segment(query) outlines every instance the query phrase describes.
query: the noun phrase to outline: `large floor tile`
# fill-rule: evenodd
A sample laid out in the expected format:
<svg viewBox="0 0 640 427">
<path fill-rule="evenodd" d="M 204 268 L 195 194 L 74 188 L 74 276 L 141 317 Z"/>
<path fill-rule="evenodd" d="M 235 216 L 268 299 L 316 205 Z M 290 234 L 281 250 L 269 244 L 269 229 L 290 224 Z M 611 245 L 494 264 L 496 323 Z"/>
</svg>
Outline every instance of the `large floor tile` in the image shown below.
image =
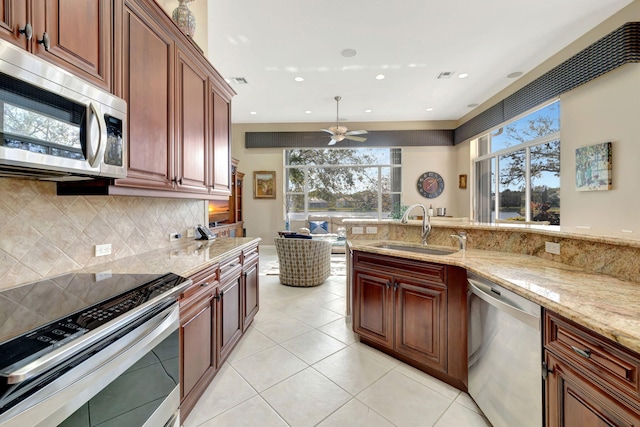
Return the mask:
<svg viewBox="0 0 640 427">
<path fill-rule="evenodd" d="M 346 404 L 319 424 L 318 427 L 343 427 L 347 426 L 352 427 L 393 427 L 393 424 L 388 421 L 371 409 L 356 399 L 353 399 Z"/>
<path fill-rule="evenodd" d="M 346 344 L 316 330 L 312 330 L 304 334 L 300 335 L 282 343 L 281 345 L 295 355 L 307 363 L 312 364 L 346 347 Z"/>
<path fill-rule="evenodd" d="M 346 314 L 346 299 L 343 297 L 339 297 L 341 298 L 338 298 L 322 304 L 322 307 L 333 311 L 341 315 L 341 316 L 345 316 Z"/>
<path fill-rule="evenodd" d="M 288 377 L 308 367 L 307 364 L 280 346 L 275 346 L 255 354 L 231 363 L 241 376 L 258 391 L 261 392 Z"/>
<path fill-rule="evenodd" d="M 452 400 L 445 397 L 420 383 L 397 372 L 391 371 L 357 396 L 358 400 L 370 407 L 398 427 L 413 426 L 432 426 L 442 415 L 452 403 Z M 465 425 L 463 424 L 450 424 L 454 425 Z"/>
<path fill-rule="evenodd" d="M 343 405 L 352 398 L 349 394 L 312 368 L 308 368 L 267 390 L 262 393 L 262 397 L 293 427 L 301 427 L 314 426 Z"/>
<path fill-rule="evenodd" d="M 464 406 L 454 402 L 433 426 L 436 427 L 464 426 L 467 427 L 491 427 L 491 424 L 480 414 L 469 409 Z"/>
<path fill-rule="evenodd" d="M 253 326 L 272 340 L 278 343 L 282 342 L 302 334 L 311 330 L 311 326 L 296 319 L 287 315 L 263 323 L 259 322 Z"/>
<path fill-rule="evenodd" d="M 351 344 L 350 347 L 355 349 L 360 352 L 368 356 L 373 358 L 380 363 L 391 368 L 395 368 L 397 366 L 402 362 L 374 348 L 362 343 L 357 341 Z"/>
<path fill-rule="evenodd" d="M 480 414 L 482 414 L 482 412 L 475 402 L 467 393 L 462 392 L 461 391 L 455 400 L 455 402 L 464 406 L 468 409 L 469 409 Z"/>
<path fill-rule="evenodd" d="M 352 330 L 351 322 L 347 322 L 345 318 L 342 318 L 321 326 L 317 329 L 324 333 L 343 342 L 348 345 L 355 343 L 357 340 L 357 336 Z"/>
<path fill-rule="evenodd" d="M 353 395 L 355 395 L 372 384 L 392 369 L 392 368 L 381 363 L 361 352 L 351 347 L 347 347 L 313 365 L 314 368 L 343 388 Z"/>
<path fill-rule="evenodd" d="M 254 427 L 258 426 L 263 427 L 287 427 L 288 425 L 261 397 L 256 396 L 248 400 L 223 413 L 201 425 L 203 427 Z"/>
<path fill-rule="evenodd" d="M 394 370 L 410 378 L 415 380 L 452 400 L 457 398 L 460 394 L 464 394 L 454 387 L 419 370 L 403 363 L 400 363 Z M 472 404 L 475 405 L 475 404 L 472 400 Z"/>
<path fill-rule="evenodd" d="M 212 382 L 184 422 L 184 427 L 194 427 L 228 410 L 242 402 L 258 394 L 229 364 L 225 363 L 220 370 Z"/>
<path fill-rule="evenodd" d="M 240 341 L 229 356 L 228 361 L 240 360 L 245 357 L 249 356 L 276 345 L 276 343 L 253 327 L 250 327 L 245 333 Z"/>
<path fill-rule="evenodd" d="M 333 311 L 321 307 L 317 306 L 310 306 L 305 309 L 291 313 L 291 316 L 315 328 L 342 318 L 343 316 Z"/>
</svg>

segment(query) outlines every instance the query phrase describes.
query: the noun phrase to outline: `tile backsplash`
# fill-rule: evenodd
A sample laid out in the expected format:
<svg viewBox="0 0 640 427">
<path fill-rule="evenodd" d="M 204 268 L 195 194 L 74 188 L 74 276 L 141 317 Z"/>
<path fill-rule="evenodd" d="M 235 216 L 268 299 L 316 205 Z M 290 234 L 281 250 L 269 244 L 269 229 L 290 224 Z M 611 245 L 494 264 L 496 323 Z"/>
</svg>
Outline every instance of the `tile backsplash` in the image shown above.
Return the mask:
<svg viewBox="0 0 640 427">
<path fill-rule="evenodd" d="M 201 200 L 117 196 L 56 196 L 56 184 L 49 182 L 0 178 L 0 289 L 35 280 L 161 248 L 170 246 L 168 235 L 172 232 L 184 233 L 186 229 L 200 223 L 205 223 L 205 202 Z M 94 245 L 112 243 L 112 255 L 100 257 L 94 257 Z"/>
</svg>

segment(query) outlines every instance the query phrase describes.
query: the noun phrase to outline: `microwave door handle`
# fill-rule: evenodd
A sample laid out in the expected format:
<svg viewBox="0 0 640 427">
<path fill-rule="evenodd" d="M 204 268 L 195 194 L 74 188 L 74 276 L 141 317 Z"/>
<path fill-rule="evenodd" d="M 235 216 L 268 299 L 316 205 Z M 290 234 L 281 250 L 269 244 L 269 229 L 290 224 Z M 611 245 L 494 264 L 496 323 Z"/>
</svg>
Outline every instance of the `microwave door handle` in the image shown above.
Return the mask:
<svg viewBox="0 0 640 427">
<path fill-rule="evenodd" d="M 95 154 L 89 161 L 91 167 L 95 168 L 98 167 L 104 156 L 106 148 L 106 124 L 103 117 L 99 114 L 98 109 L 92 101 L 89 105 L 91 110 L 91 116 L 90 121 L 95 119 L 98 125 L 99 134 L 98 143 Z M 87 133 L 91 138 L 91 134 L 90 130 Z"/>
</svg>

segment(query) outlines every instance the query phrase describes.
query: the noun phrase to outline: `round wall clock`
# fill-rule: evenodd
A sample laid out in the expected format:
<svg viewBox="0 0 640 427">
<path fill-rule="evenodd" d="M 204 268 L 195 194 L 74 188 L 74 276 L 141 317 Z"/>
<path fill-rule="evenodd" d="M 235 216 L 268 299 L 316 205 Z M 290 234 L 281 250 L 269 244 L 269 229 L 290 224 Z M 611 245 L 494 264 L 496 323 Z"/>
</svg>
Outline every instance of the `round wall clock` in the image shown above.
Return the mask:
<svg viewBox="0 0 640 427">
<path fill-rule="evenodd" d="M 425 172 L 418 178 L 417 183 L 417 187 L 418 191 L 423 197 L 430 198 L 434 198 L 439 196 L 442 192 L 444 188 L 444 180 L 438 173 L 434 172 Z"/>
</svg>

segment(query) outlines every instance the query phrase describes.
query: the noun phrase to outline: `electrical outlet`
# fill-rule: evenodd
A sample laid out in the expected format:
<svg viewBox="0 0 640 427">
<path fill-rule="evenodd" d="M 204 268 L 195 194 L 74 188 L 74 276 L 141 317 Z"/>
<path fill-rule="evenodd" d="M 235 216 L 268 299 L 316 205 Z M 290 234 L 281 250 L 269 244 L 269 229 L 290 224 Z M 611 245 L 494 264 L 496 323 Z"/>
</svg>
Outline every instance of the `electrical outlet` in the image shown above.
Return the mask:
<svg viewBox="0 0 640 427">
<path fill-rule="evenodd" d="M 186 231 L 186 237 L 189 238 L 194 238 L 195 234 L 195 230 L 192 226 L 192 228 L 188 228 Z"/>
<path fill-rule="evenodd" d="M 352 227 L 352 234 L 364 234 L 364 232 L 363 227 Z"/>
<path fill-rule="evenodd" d="M 170 233 L 169 234 L 169 240 L 170 242 L 175 241 L 181 238 L 183 236 L 179 233 L 174 232 Z"/>
<path fill-rule="evenodd" d="M 97 257 L 110 255 L 112 251 L 112 244 L 108 243 L 110 244 L 107 244 L 95 245 L 95 256 Z"/>
<path fill-rule="evenodd" d="M 366 229 L 366 234 L 377 234 L 377 227 L 373 226 L 367 226 Z"/>
<path fill-rule="evenodd" d="M 97 282 L 108 279 L 112 277 L 112 271 L 110 270 L 104 270 L 106 271 L 99 272 L 94 275 L 95 282 Z"/>
<path fill-rule="evenodd" d="M 559 243 L 549 242 L 545 242 L 545 250 L 548 254 L 549 253 L 557 255 L 560 255 L 560 245 Z"/>
</svg>

